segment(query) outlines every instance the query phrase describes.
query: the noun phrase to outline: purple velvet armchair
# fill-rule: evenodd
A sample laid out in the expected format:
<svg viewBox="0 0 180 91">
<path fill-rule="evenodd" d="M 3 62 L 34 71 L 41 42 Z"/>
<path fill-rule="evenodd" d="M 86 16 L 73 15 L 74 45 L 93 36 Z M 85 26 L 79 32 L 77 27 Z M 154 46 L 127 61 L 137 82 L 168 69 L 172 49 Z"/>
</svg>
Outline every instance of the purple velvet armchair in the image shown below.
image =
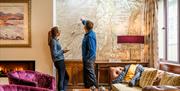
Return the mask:
<svg viewBox="0 0 180 91">
<path fill-rule="evenodd" d="M 47 74 L 42 73 L 35 71 L 28 70 L 24 70 L 22 71 L 14 71 L 10 72 L 6 75 L 8 75 L 9 82 L 10 84 L 23 85 L 37 87 L 49 89 L 55 91 L 56 91 L 56 82 L 55 77 L 51 76 Z"/>
<path fill-rule="evenodd" d="M 54 91 L 49 89 L 44 88 L 34 87 L 30 86 L 18 85 L 0 85 L 0 91 Z"/>
</svg>

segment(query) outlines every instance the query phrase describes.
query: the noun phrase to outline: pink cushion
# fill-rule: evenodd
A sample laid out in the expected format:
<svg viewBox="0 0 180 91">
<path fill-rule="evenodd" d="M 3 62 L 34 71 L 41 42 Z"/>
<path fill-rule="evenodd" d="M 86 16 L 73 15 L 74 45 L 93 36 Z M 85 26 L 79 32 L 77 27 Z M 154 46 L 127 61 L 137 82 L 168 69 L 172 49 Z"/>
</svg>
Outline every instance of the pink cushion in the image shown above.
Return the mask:
<svg viewBox="0 0 180 91">
<path fill-rule="evenodd" d="M 34 81 L 35 80 L 35 76 L 34 73 L 28 72 L 28 73 L 25 71 L 18 71 L 13 73 L 17 74 L 17 72 L 19 77 L 17 78 L 26 79 L 24 80 Z"/>
<path fill-rule="evenodd" d="M 13 76 L 19 78 L 19 74 L 16 72 L 12 73 L 14 74 L 10 74 Z"/>
</svg>

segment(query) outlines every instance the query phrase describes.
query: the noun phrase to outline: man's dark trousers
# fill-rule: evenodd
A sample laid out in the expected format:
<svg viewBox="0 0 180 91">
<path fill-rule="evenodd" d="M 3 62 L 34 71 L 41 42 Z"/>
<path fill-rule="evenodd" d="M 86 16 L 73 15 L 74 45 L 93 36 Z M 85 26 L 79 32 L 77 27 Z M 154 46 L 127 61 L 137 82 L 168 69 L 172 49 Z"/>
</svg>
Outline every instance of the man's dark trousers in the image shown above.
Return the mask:
<svg viewBox="0 0 180 91">
<path fill-rule="evenodd" d="M 94 69 L 94 66 L 95 58 L 91 59 L 93 60 L 83 60 L 83 79 L 85 87 L 85 88 L 89 88 L 89 87 L 93 86 L 97 87 L 96 77 Z"/>
</svg>

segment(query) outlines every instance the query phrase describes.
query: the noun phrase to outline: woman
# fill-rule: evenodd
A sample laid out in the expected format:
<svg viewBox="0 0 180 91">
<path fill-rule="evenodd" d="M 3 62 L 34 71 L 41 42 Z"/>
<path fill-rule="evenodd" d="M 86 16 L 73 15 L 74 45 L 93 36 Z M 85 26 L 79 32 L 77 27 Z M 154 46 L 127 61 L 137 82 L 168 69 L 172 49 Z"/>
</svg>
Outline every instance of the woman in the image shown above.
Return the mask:
<svg viewBox="0 0 180 91">
<path fill-rule="evenodd" d="M 53 27 L 49 33 L 49 35 L 48 39 L 51 53 L 51 56 L 55 66 L 58 72 L 58 91 L 65 91 L 66 89 L 66 87 L 68 83 L 69 77 L 66 70 L 64 60 L 64 53 L 68 52 L 70 50 L 64 50 L 62 49 L 60 44 L 58 40 L 58 38 L 60 35 L 60 30 L 59 32 L 58 27 Z"/>
</svg>

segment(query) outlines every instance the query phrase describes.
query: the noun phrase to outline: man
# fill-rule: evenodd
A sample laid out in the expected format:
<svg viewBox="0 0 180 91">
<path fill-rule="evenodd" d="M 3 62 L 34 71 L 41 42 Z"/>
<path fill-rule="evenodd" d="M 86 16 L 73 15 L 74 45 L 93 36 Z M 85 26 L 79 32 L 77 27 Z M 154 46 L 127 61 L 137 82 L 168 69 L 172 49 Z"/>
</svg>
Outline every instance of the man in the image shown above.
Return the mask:
<svg viewBox="0 0 180 91">
<path fill-rule="evenodd" d="M 96 57 L 96 35 L 94 31 L 93 30 L 93 26 L 94 26 L 93 22 L 89 21 L 90 20 L 81 19 L 82 22 L 84 26 L 85 33 L 82 43 L 82 52 L 83 68 L 83 77 L 85 88 L 95 87 L 93 86 L 97 87 L 96 78 L 94 68 L 94 64 Z"/>
</svg>

